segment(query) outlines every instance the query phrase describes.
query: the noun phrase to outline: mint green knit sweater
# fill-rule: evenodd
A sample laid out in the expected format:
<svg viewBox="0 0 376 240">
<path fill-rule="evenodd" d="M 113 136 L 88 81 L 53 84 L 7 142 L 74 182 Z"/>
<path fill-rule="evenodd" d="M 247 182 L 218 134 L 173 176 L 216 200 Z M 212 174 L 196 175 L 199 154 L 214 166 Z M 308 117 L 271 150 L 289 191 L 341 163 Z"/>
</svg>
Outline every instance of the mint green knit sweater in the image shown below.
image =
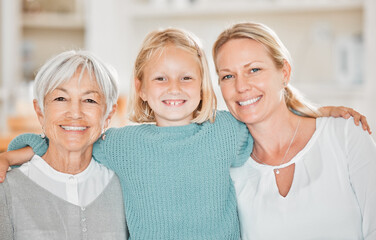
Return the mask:
<svg viewBox="0 0 376 240">
<path fill-rule="evenodd" d="M 176 127 L 160 127 L 150 124 L 131 126 L 116 129 L 112 128 L 107 131 L 105 140 L 98 140 L 94 145 L 93 155 L 95 159 L 116 172 L 122 184 L 126 216 L 131 240 L 150 240 L 154 239 L 163 240 L 222 240 L 240 239 L 239 226 L 236 208 L 236 195 L 229 172 L 230 166 L 240 166 L 247 160 L 252 149 L 253 140 L 244 124 L 237 121 L 227 112 L 218 112 L 215 123 L 192 124 Z M 43 155 L 47 148 L 46 142 L 36 135 L 24 134 L 12 141 L 10 148 L 15 149 L 28 145 L 32 146 L 37 155 Z"/>
</svg>

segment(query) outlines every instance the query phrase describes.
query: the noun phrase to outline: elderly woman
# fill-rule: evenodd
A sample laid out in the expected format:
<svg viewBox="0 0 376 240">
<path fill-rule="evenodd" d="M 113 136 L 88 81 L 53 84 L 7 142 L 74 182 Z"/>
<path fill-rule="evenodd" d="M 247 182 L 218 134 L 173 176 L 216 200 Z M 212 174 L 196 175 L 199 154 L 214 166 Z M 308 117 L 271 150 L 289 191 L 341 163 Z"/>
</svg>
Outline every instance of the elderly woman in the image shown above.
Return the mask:
<svg viewBox="0 0 376 240">
<path fill-rule="evenodd" d="M 113 70 L 108 66 L 86 51 L 68 51 L 60 54 L 48 61 L 37 74 L 34 87 L 35 98 L 34 103 L 34 108 L 45 135 L 49 141 L 47 152 L 42 156 L 34 155 L 32 160 L 9 172 L 6 180 L 0 184 L 0 233 L 1 239 L 126 239 L 126 227 L 121 187 L 118 178 L 113 172 L 92 159 L 92 153 L 93 143 L 100 137 L 101 133 L 107 127 L 115 109 L 118 92 L 117 80 Z"/>
<path fill-rule="evenodd" d="M 370 135 L 363 131 L 349 120 L 338 118 L 316 118 L 318 113 L 300 100 L 289 84 L 291 73 L 290 58 L 287 50 L 273 31 L 264 25 L 255 23 L 239 23 L 222 32 L 212 49 L 222 93 L 228 107 L 233 116 L 246 124 L 254 139 L 253 151 L 248 161 L 241 167 L 232 169 L 232 176 L 236 190 L 241 228 L 242 239 L 376 239 L 376 146 Z"/>
</svg>

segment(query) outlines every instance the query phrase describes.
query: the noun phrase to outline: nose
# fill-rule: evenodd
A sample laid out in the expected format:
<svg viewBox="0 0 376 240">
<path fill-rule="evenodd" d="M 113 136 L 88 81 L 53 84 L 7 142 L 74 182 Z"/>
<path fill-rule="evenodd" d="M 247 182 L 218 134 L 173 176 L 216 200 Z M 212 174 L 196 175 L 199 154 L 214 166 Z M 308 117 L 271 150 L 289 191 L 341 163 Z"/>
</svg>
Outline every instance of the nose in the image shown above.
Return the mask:
<svg viewBox="0 0 376 240">
<path fill-rule="evenodd" d="M 239 74 L 235 80 L 235 87 L 237 91 L 241 93 L 250 90 L 252 86 L 248 79 L 246 77 Z"/>
<path fill-rule="evenodd" d="M 82 105 L 80 101 L 73 101 L 69 104 L 68 108 L 67 115 L 69 118 L 76 119 L 81 119 L 83 115 L 82 109 Z"/>
<path fill-rule="evenodd" d="M 180 84 L 181 84 L 179 80 L 177 79 L 175 80 L 173 80 L 169 81 L 168 92 L 168 93 L 175 94 L 179 93 L 181 89 L 180 86 L 181 88 Z"/>
</svg>

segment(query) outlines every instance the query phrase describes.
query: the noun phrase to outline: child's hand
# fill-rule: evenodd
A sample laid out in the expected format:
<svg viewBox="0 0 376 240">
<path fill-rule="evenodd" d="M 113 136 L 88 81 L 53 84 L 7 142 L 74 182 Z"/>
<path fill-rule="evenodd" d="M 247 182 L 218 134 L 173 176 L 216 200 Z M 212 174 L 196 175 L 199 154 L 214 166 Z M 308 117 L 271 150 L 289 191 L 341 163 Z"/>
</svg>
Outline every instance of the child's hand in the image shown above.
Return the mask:
<svg viewBox="0 0 376 240">
<path fill-rule="evenodd" d="M 9 168 L 9 162 L 7 158 L 7 152 L 3 152 L 5 153 L 0 153 L 0 182 L 1 184 L 4 180 L 6 175 L 6 173 Z"/>
<path fill-rule="evenodd" d="M 340 106 L 338 107 L 328 106 L 326 107 L 322 107 L 319 109 L 323 116 L 324 117 L 341 117 L 347 119 L 350 117 L 354 117 L 354 122 L 358 127 L 360 122 L 362 123 L 362 127 L 364 131 L 365 130 L 369 132 L 369 134 L 372 134 L 372 132 L 365 116 L 363 115 L 351 108 Z"/>
</svg>

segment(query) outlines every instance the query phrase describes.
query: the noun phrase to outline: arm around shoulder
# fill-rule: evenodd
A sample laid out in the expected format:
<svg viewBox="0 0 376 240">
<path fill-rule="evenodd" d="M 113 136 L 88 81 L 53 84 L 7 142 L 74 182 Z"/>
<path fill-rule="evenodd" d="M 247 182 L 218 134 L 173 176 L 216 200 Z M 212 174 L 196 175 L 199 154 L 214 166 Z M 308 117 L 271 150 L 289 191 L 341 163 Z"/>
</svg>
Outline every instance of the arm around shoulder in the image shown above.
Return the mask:
<svg viewBox="0 0 376 240">
<path fill-rule="evenodd" d="M 232 116 L 230 112 L 226 111 L 218 111 L 216 121 L 219 121 L 219 128 L 221 128 L 224 133 L 222 137 L 226 138 L 233 137 L 235 140 L 235 151 L 236 157 L 233 159 L 231 167 L 239 167 L 243 165 L 249 158 L 253 148 L 253 138 L 249 131 L 247 127 L 244 123 L 239 121 L 234 117 Z"/>
<path fill-rule="evenodd" d="M 40 156 L 43 156 L 46 152 L 48 148 L 48 140 L 47 138 L 43 138 L 39 135 L 37 134 L 27 133 L 18 136 L 14 139 L 11 142 L 8 147 L 8 150 L 15 150 L 23 148 L 29 146 L 33 149 L 34 153 Z"/>
</svg>

